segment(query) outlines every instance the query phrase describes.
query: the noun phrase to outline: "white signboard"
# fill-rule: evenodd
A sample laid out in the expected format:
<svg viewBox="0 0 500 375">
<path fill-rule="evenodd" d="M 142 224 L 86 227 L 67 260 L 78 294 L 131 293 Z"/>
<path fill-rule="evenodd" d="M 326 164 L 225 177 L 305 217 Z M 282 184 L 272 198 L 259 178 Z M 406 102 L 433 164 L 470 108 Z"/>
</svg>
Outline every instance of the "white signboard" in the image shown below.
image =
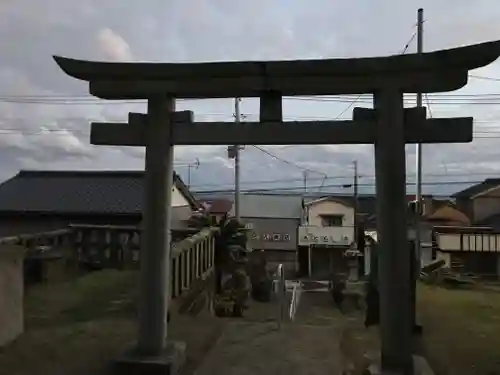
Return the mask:
<svg viewBox="0 0 500 375">
<path fill-rule="evenodd" d="M 321 227 L 301 226 L 299 229 L 299 235 L 298 242 L 299 246 L 322 245 L 337 246 L 348 246 L 353 242 L 354 236 L 354 231 L 352 227 Z"/>
</svg>

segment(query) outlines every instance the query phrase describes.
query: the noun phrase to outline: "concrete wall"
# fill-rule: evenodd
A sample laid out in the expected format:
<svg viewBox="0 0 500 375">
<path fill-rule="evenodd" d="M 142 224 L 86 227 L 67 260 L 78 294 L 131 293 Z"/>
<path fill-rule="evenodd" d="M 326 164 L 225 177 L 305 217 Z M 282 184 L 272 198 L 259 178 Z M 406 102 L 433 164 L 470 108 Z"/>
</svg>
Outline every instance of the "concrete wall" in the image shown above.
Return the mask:
<svg viewBox="0 0 500 375">
<path fill-rule="evenodd" d="M 424 266 L 432 262 L 433 260 L 432 258 L 433 252 L 431 247 L 422 247 L 421 250 L 421 257 L 420 262 L 421 260 L 421 266 Z"/>
<path fill-rule="evenodd" d="M 310 226 L 315 226 L 322 227 L 321 215 L 342 215 L 343 219 L 342 226 L 354 228 L 354 209 L 339 202 L 328 200 L 324 200 L 309 204 L 308 209 L 308 222 Z"/>
<path fill-rule="evenodd" d="M 23 278 L 23 271 L 24 249 L 18 246 L 2 245 L 0 248 L 0 346 L 7 344 L 23 333 L 24 327 L 23 300 L 24 291 Z"/>
<path fill-rule="evenodd" d="M 27 217 L 23 218 L 19 217 L 4 218 L 3 216 L 0 220 L 0 238 L 2 237 L 15 236 L 21 234 L 35 233 L 60 229 L 62 229 L 68 226 L 69 222 L 65 220 L 52 217 L 32 217 L 34 218 Z"/>
<path fill-rule="evenodd" d="M 493 215 L 500 213 L 500 195 L 500 187 L 492 189 L 486 193 L 479 196 L 473 199 L 473 211 L 474 221 L 479 221 Z"/>
<path fill-rule="evenodd" d="M 189 206 L 189 203 L 187 199 L 181 193 L 177 188 L 176 186 L 173 186 L 172 191 L 172 205 L 173 207 L 184 206 Z"/>
<path fill-rule="evenodd" d="M 424 246 L 425 247 L 421 247 L 421 253 L 420 262 L 422 267 L 432 262 L 433 261 L 432 257 L 433 253 L 432 247 L 428 247 Z M 370 271 L 371 259 L 371 249 L 369 246 L 365 246 L 364 253 L 364 271 L 365 275 L 369 275 Z M 443 252 L 437 251 L 436 256 L 437 259 L 444 259 L 449 268 L 450 261 L 449 254 Z"/>
</svg>

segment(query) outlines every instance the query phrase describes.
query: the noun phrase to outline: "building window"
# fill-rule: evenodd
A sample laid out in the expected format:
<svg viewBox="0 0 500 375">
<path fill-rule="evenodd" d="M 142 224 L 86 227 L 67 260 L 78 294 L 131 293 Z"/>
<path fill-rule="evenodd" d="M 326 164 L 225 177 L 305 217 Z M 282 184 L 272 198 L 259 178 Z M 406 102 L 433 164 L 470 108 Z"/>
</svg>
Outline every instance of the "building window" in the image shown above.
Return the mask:
<svg viewBox="0 0 500 375">
<path fill-rule="evenodd" d="M 343 215 L 321 215 L 322 226 L 325 227 L 337 227 L 342 226 L 343 219 Z"/>
</svg>

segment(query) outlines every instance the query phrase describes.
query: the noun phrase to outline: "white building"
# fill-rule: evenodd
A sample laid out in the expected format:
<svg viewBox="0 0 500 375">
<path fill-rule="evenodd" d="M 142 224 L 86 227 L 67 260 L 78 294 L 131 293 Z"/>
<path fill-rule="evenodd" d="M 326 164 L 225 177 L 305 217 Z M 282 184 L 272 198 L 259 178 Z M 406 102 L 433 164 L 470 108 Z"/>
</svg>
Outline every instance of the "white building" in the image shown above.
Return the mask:
<svg viewBox="0 0 500 375">
<path fill-rule="evenodd" d="M 347 250 L 353 247 L 355 242 L 354 209 L 351 205 L 343 200 L 331 196 L 304 202 L 304 206 L 302 222 L 298 229 L 299 267 L 301 273 L 317 278 L 328 278 L 333 272 L 347 272 L 347 260 L 344 254 Z"/>
</svg>

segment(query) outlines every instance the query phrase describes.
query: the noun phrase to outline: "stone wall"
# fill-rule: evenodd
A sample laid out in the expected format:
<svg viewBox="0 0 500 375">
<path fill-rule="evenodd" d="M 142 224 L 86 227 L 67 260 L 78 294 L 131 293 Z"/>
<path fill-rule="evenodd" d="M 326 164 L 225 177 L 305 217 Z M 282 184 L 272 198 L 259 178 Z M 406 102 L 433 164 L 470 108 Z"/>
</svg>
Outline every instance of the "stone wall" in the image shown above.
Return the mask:
<svg viewBox="0 0 500 375">
<path fill-rule="evenodd" d="M 16 245 L 0 245 L 0 347 L 3 346 L 16 338 L 23 332 L 24 328 L 23 299 L 24 292 L 23 273 L 24 248 Z"/>
</svg>

